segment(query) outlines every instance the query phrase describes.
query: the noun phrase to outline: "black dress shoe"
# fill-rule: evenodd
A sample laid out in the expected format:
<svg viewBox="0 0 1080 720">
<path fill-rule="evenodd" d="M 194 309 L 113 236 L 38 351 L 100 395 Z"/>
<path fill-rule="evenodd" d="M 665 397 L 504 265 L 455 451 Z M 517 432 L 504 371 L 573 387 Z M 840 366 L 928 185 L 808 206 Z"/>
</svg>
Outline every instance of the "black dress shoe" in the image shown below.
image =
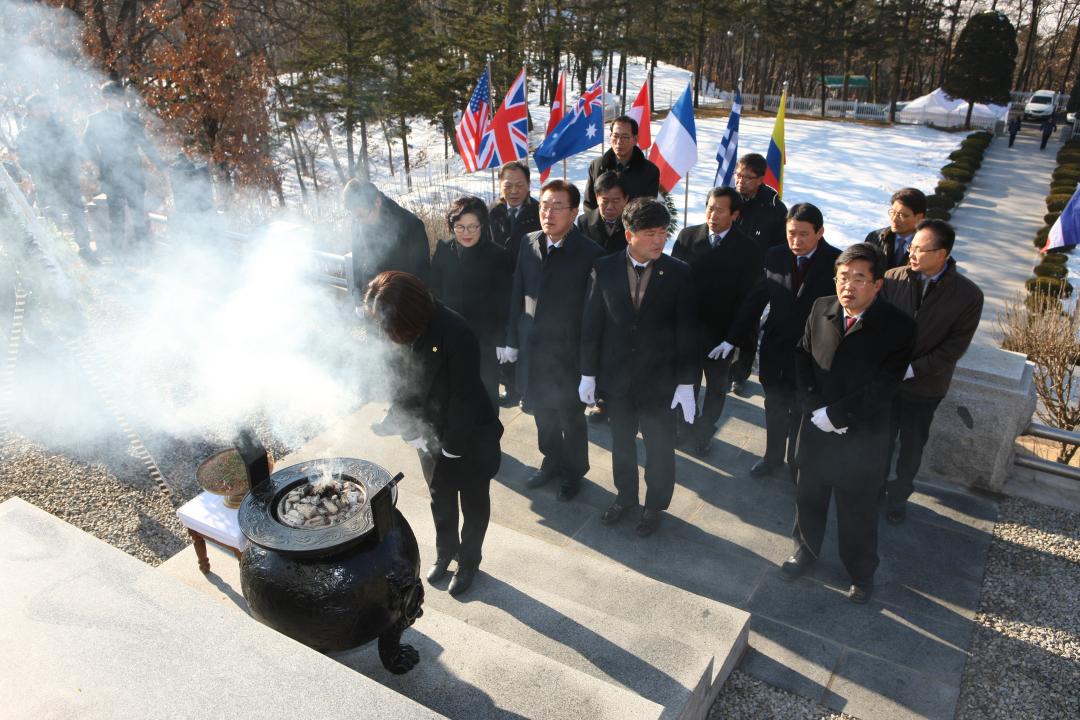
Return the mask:
<svg viewBox="0 0 1080 720">
<path fill-rule="evenodd" d="M 590 423 L 600 424 L 608 421 L 609 415 L 604 407 L 597 405 L 591 412 L 587 414 L 587 418 Z"/>
<path fill-rule="evenodd" d="M 605 525 L 611 525 L 617 522 L 625 512 L 627 508 L 617 501 L 611 504 L 605 511 L 601 517 L 601 523 Z"/>
<path fill-rule="evenodd" d="M 749 473 L 752 478 L 759 478 L 771 475 L 778 467 L 769 463 L 763 458 L 755 463 L 750 469 Z"/>
<path fill-rule="evenodd" d="M 781 567 L 784 578 L 792 580 L 796 579 L 802 575 L 814 562 L 814 558 L 807 548 L 801 546 L 794 554 L 784 561 Z"/>
<path fill-rule="evenodd" d="M 426 577 L 429 583 L 434 583 L 442 579 L 446 574 L 451 561 L 448 559 L 437 559 L 429 569 Z"/>
<path fill-rule="evenodd" d="M 889 524 L 894 526 L 902 524 L 906 518 L 906 502 L 902 505 L 888 507 L 886 511 L 886 520 Z"/>
<path fill-rule="evenodd" d="M 856 604 L 866 604 L 869 600 L 873 590 L 873 586 L 866 584 L 853 584 L 849 588 L 846 596 L 849 601 Z"/>
<path fill-rule="evenodd" d="M 526 488 L 534 489 L 542 486 L 552 479 L 555 475 L 542 469 L 535 471 L 527 480 L 525 484 Z"/>
<path fill-rule="evenodd" d="M 459 566 L 450 583 L 448 591 L 450 595 L 455 596 L 461 595 L 469 589 L 474 579 L 477 572 L 477 568 Z"/>
<path fill-rule="evenodd" d="M 520 401 L 520 394 L 516 393 L 503 393 L 499 398 L 499 405 L 504 408 L 512 408 L 517 407 Z"/>
<path fill-rule="evenodd" d="M 747 380 L 738 380 L 733 382 L 732 387 L 732 392 L 736 395 L 742 398 L 748 398 L 752 396 L 752 390 Z"/>
<path fill-rule="evenodd" d="M 659 524 L 659 511 L 654 509 L 645 508 L 639 521 L 635 529 L 636 534 L 640 537 L 647 537 L 655 532 Z"/>
<path fill-rule="evenodd" d="M 708 456 L 711 448 L 712 438 L 707 438 L 704 440 L 692 440 L 691 453 L 696 456 L 703 458 Z"/>
<path fill-rule="evenodd" d="M 564 479 L 561 483 L 557 495 L 557 499 L 561 501 L 566 501 L 570 500 L 578 494 L 581 486 L 581 478 L 577 478 L 572 480 L 568 480 Z"/>
</svg>

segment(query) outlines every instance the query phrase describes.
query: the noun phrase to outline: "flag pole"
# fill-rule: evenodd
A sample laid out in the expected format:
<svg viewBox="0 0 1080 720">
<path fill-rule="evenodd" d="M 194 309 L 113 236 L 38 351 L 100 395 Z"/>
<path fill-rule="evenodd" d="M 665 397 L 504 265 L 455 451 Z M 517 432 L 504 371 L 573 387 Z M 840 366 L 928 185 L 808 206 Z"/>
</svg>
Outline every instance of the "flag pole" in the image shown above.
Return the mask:
<svg viewBox="0 0 1080 720">
<path fill-rule="evenodd" d="M 684 210 L 683 227 L 686 227 L 688 214 L 688 199 L 689 195 L 690 171 L 688 170 L 684 183 L 685 183 L 684 192 Z"/>
<path fill-rule="evenodd" d="M 566 109 L 565 78 L 565 74 L 563 77 L 563 82 L 559 84 L 562 88 L 562 91 L 560 99 L 560 105 L 564 118 L 567 111 Z M 567 178 L 567 160 L 565 157 L 562 161 L 562 178 L 565 182 Z M 561 69 L 560 74 L 564 71 Z"/>
<path fill-rule="evenodd" d="M 493 77 L 491 73 L 491 68 L 490 55 L 486 55 L 486 64 L 489 81 L 489 109 L 490 117 L 494 118 L 495 110 L 493 103 L 494 97 L 494 88 Z M 496 202 L 499 198 L 497 190 L 496 172 L 494 168 L 489 168 L 491 172 L 492 196 L 492 203 Z"/>
</svg>

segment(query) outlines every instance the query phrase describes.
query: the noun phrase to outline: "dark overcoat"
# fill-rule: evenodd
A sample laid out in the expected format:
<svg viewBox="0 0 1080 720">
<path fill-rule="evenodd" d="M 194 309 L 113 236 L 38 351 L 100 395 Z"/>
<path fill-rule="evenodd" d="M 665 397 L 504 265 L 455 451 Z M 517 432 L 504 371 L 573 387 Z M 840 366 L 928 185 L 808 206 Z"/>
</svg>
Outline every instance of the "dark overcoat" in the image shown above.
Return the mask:
<svg viewBox="0 0 1080 720">
<path fill-rule="evenodd" d="M 600 213 L 599 209 L 585 211 L 579 216 L 576 223 L 578 229 L 604 249 L 608 253 L 613 253 L 624 251 L 627 246 L 625 230 L 620 217 L 615 223 L 613 233 L 608 232 L 607 225 Z"/>
<path fill-rule="evenodd" d="M 693 384 L 700 373 L 694 317 L 693 291 L 689 265 L 664 254 L 654 261 L 648 283 L 638 309 L 634 309 L 631 297 L 626 253 L 615 253 L 596 260 L 586 303 L 582 332 L 581 375 L 597 377 L 597 392 L 606 397 L 633 398 L 638 407 L 661 405 L 667 410 L 678 384 Z"/>
<path fill-rule="evenodd" d="M 734 222 L 734 226 L 757 243 L 762 259 L 768 248 L 786 243 L 786 223 L 787 207 L 780 199 L 774 189 L 762 184 L 753 198 L 744 200 L 739 216 Z"/>
<path fill-rule="evenodd" d="M 485 237 L 472 247 L 465 247 L 453 240 L 438 243 L 431 264 L 431 277 L 430 288 L 435 297 L 463 317 L 475 334 L 482 348 L 491 348 L 501 345 L 504 338 L 512 272 L 508 252 Z"/>
<path fill-rule="evenodd" d="M 573 227 L 564 239 L 562 247 L 550 254 L 547 250 L 547 239 L 543 232 L 533 233 L 523 238 L 512 285 L 507 326 L 506 345 L 520 350 L 517 366 L 517 385 L 524 398 L 527 408 L 555 409 L 572 407 L 579 402 L 581 324 L 587 287 L 594 261 L 604 254 L 604 250 Z"/>
<path fill-rule="evenodd" d="M 385 421 L 407 439 L 423 436 L 436 459 L 432 483 L 460 489 L 474 483 L 485 483 L 497 473 L 501 460 L 500 439 L 504 428 L 481 380 L 479 346 L 475 336 L 461 316 L 435 300 L 434 312 L 427 327 L 410 346 L 401 376 L 406 380 L 398 391 Z M 443 456 L 442 450 L 462 457 L 454 459 Z"/>
<path fill-rule="evenodd" d="M 896 247 L 897 236 L 895 232 L 888 226 L 869 232 L 863 242 L 876 246 L 885 256 L 887 269 L 891 269 L 895 267 L 902 267 L 907 265 L 909 256 L 906 252 L 899 260 L 896 256 L 897 245 Z"/>
<path fill-rule="evenodd" d="M 609 148 L 601 156 L 590 163 L 588 179 L 583 203 L 586 209 L 597 209 L 597 203 L 594 185 L 599 176 L 606 172 L 613 171 L 618 173 L 627 186 L 628 201 L 638 197 L 656 198 L 660 188 L 660 172 L 657 166 L 646 158 L 640 148 L 634 147 L 629 162 L 621 168 L 613 151 Z"/>
<path fill-rule="evenodd" d="M 837 297 L 821 297 L 814 304 L 795 354 L 798 400 L 803 413 L 796 450 L 796 460 L 800 470 L 799 482 L 823 482 L 852 493 L 868 491 L 883 482 L 881 467 L 889 447 L 888 429 L 892 397 L 901 382 L 910 359 L 915 338 L 915 324 L 907 315 L 878 297 L 849 331 L 845 333 L 843 310 Z M 810 421 L 810 413 L 821 407 L 827 408 L 828 417 L 834 428 L 848 428 L 845 434 L 823 432 Z"/>
<path fill-rule="evenodd" d="M 489 208 L 489 221 L 492 233 L 492 240 L 508 252 L 511 274 L 516 266 L 517 258 L 523 236 L 540 230 L 539 211 L 539 202 L 530 195 L 523 201 L 517 218 L 511 221 L 506 203 L 502 199 Z"/>
<path fill-rule="evenodd" d="M 945 270 L 932 290 L 922 298 L 923 285 L 917 273 L 908 266 L 888 270 L 880 296 L 916 321 L 916 340 L 911 363 L 915 376 L 901 383 L 900 392 L 903 396 L 930 399 L 943 398 L 947 392 L 956 364 L 966 351 L 979 325 L 984 299 L 982 291 L 970 280 L 957 271 L 955 260 L 949 257 Z"/>
<path fill-rule="evenodd" d="M 740 329 L 735 334 L 748 334 L 757 326 L 765 306 L 769 305 L 769 313 L 761 333 L 759 361 L 759 381 L 764 384 L 795 386 L 794 354 L 796 345 L 802 337 L 812 305 L 818 298 L 835 296 L 834 265 L 840 251 L 822 239 L 804 269 L 802 282 L 796 291 L 796 259 L 787 244 L 771 247 L 766 254 L 764 275 L 752 292 L 739 319 Z"/>
<path fill-rule="evenodd" d="M 416 215 L 405 209 L 383 194 L 378 194 L 382 199 L 379 213 L 375 222 L 368 224 L 352 221 L 352 255 L 354 276 L 357 287 L 362 297 L 370 280 L 381 272 L 395 270 L 411 273 L 427 284 L 429 280 L 430 254 L 426 230 L 423 223 Z"/>
</svg>

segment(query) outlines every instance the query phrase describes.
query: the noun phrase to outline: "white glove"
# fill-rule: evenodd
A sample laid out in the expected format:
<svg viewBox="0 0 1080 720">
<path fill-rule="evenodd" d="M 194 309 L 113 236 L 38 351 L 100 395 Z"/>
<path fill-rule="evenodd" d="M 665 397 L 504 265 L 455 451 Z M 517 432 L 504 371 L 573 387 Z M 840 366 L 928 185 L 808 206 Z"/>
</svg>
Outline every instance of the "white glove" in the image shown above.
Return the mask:
<svg viewBox="0 0 1080 720">
<path fill-rule="evenodd" d="M 503 347 L 503 363 L 516 363 L 518 359 L 518 349 L 510 347 Z"/>
<path fill-rule="evenodd" d="M 504 353 L 504 349 L 501 347 L 496 347 L 495 349 L 496 353 L 496 357 L 499 364 L 505 364 Z"/>
<path fill-rule="evenodd" d="M 585 404 L 590 406 L 595 405 L 596 401 L 595 392 L 596 394 L 596 378 L 593 376 L 581 376 L 578 391 L 580 401 Z"/>
<path fill-rule="evenodd" d="M 463 456 L 459 455 L 455 455 L 448 452 L 444 449 L 442 449 L 442 455 L 447 458 L 453 459 L 457 459 Z"/>
<path fill-rule="evenodd" d="M 693 424 L 696 411 L 696 405 L 693 386 L 691 383 L 684 385 L 677 385 L 671 405 L 671 410 L 681 405 L 684 420 L 688 424 Z"/>
<path fill-rule="evenodd" d="M 913 378 L 915 375 L 914 371 L 911 365 L 909 364 L 906 371 L 903 379 L 906 380 Z"/>
<path fill-rule="evenodd" d="M 846 433 L 847 427 L 839 429 L 834 426 L 829 418 L 825 406 L 814 411 L 811 416 L 812 423 L 820 430 L 824 432 L 842 434 Z"/>
<path fill-rule="evenodd" d="M 727 358 L 734 349 L 733 345 L 725 341 L 708 352 L 707 358 L 714 360 L 721 358 Z"/>
<path fill-rule="evenodd" d="M 406 440 L 407 444 L 419 451 L 426 453 L 428 450 L 426 443 L 423 437 L 417 437 L 417 438 Z"/>
</svg>

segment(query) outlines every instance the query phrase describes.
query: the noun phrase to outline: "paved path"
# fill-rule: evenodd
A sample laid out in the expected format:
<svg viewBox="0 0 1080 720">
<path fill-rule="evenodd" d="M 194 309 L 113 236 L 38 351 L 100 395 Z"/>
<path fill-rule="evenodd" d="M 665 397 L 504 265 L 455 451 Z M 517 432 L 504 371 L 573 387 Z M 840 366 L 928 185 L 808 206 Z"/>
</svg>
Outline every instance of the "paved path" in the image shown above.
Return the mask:
<svg viewBox="0 0 1080 720">
<path fill-rule="evenodd" d="M 957 234 L 957 243 L 954 254 L 963 272 L 980 286 L 986 296 L 982 319 L 975 342 L 996 346 L 1000 343 L 996 317 L 1004 308 L 1006 301 L 1020 291 L 1040 258 L 1032 243 L 1035 232 L 1044 225 L 1043 217 L 1046 212 L 1045 197 L 1049 192 L 1051 175 L 1056 163 L 1055 157 L 1061 144 L 1056 136 L 1044 151 L 1040 151 L 1038 129 L 1026 125 L 1011 149 L 1006 138 L 996 138 L 989 148 L 982 165 L 962 202 L 951 215 Z"/>
</svg>

